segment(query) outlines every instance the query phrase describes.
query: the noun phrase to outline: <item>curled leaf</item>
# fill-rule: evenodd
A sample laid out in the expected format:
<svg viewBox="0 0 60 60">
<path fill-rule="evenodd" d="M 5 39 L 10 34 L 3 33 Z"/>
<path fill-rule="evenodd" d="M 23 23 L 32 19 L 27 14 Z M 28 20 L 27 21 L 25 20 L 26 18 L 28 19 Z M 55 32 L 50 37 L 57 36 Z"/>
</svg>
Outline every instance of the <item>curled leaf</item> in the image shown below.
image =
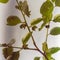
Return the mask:
<svg viewBox="0 0 60 60">
<path fill-rule="evenodd" d="M 32 29 L 34 32 L 36 30 L 37 26 L 33 26 Z"/>
<path fill-rule="evenodd" d="M 25 15 L 29 17 L 30 17 L 30 13 L 28 4 L 26 0 L 25 1 L 21 2 L 23 1 L 19 1 L 19 6 L 15 6 L 15 7 L 23 12 L 24 12 Z"/>
<path fill-rule="evenodd" d="M 9 47 L 8 48 L 4 48 L 3 50 L 3 54 L 5 58 L 6 58 L 12 54 L 13 50 L 13 48 Z"/>
<path fill-rule="evenodd" d="M 23 27 L 25 29 L 27 25 L 28 24 L 24 23 L 20 25 L 21 30 Z"/>
<path fill-rule="evenodd" d="M 12 26 L 14 26 L 22 22 L 21 21 L 19 18 L 20 17 L 15 16 L 9 16 L 7 19 L 7 25 Z"/>
<path fill-rule="evenodd" d="M 30 17 L 30 13 L 28 4 L 26 0 L 23 2 L 22 9 L 22 11 L 29 17 Z"/>
<path fill-rule="evenodd" d="M 20 56 L 19 51 L 15 52 L 13 52 L 11 56 L 11 57 L 8 58 L 8 60 L 18 60 L 19 58 L 19 54 Z"/>
</svg>

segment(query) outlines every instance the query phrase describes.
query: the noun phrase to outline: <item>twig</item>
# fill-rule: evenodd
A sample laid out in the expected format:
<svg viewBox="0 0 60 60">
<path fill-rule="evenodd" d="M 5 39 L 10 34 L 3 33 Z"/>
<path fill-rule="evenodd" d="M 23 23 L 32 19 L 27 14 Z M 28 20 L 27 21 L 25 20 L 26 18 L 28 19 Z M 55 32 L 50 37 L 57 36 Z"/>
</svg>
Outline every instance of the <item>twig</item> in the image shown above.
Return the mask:
<svg viewBox="0 0 60 60">
<path fill-rule="evenodd" d="M 38 51 L 48 60 L 48 59 L 44 53 L 40 50 L 36 44 L 36 43 L 32 34 L 31 35 L 31 36 L 33 43 L 37 50 Z M 27 23 L 24 13 L 21 11 L 22 14 L 25 22 L 27 26 L 28 31 L 31 33 L 30 29 Z M 18 5 L 19 5 L 18 0 L 16 0 Z"/>
</svg>

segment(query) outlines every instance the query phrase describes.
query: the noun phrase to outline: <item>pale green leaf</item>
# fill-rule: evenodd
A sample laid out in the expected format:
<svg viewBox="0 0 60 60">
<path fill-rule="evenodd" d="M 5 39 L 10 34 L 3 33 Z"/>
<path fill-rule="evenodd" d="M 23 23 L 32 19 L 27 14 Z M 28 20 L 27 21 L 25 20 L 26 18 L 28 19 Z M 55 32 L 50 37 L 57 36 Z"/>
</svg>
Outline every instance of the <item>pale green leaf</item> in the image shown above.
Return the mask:
<svg viewBox="0 0 60 60">
<path fill-rule="evenodd" d="M 41 22 L 42 20 L 42 18 L 36 18 L 38 19 L 33 19 L 30 24 L 31 24 L 31 26 L 35 25 Z"/>
<path fill-rule="evenodd" d="M 59 14 L 55 16 L 53 22 L 60 22 L 60 14 Z"/>
<path fill-rule="evenodd" d="M 20 23 L 21 23 L 21 21 L 19 17 L 15 16 L 9 16 L 7 19 L 7 25 L 12 26 L 14 26 Z"/>
<path fill-rule="evenodd" d="M 10 0 L 0 0 L 0 3 L 6 3 Z"/>
<path fill-rule="evenodd" d="M 35 57 L 34 60 L 40 60 L 40 57 Z"/>
<path fill-rule="evenodd" d="M 60 33 L 60 27 L 53 27 L 55 28 L 51 29 L 50 34 L 53 35 L 59 35 Z"/>
<path fill-rule="evenodd" d="M 12 54 L 13 50 L 14 49 L 10 47 L 8 48 L 4 48 L 3 50 L 3 54 L 5 58 L 6 58 Z"/>
<path fill-rule="evenodd" d="M 60 47 L 52 47 L 51 49 L 50 47 L 48 51 L 52 54 L 57 53 L 59 50 L 60 52 Z"/>
<path fill-rule="evenodd" d="M 26 34 L 25 35 L 22 39 L 22 43 L 25 44 L 28 42 L 31 36 L 31 33 L 29 32 Z"/>
</svg>

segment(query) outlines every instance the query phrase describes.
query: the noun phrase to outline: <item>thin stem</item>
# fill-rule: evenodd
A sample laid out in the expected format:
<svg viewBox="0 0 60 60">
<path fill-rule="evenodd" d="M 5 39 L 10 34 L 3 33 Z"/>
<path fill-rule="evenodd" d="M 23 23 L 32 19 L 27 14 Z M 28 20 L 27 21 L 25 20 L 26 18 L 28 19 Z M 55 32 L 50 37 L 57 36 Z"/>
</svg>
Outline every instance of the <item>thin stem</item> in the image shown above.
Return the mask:
<svg viewBox="0 0 60 60">
<path fill-rule="evenodd" d="M 47 43 L 48 35 L 48 27 L 47 29 L 46 37 L 46 41 Z"/>
<path fill-rule="evenodd" d="M 1 47 L 10 47 L 18 49 L 20 49 L 23 50 L 21 49 L 28 50 L 38 50 L 35 48 L 29 48 L 17 47 L 11 46 L 5 45 L 7 46 L 0 46 Z"/>
<path fill-rule="evenodd" d="M 47 26 L 46 38 L 46 43 L 48 39 L 48 37 L 49 33 L 48 35 L 50 25 L 50 21 Z"/>
<path fill-rule="evenodd" d="M 15 48 L 27 50 L 36 50 L 38 49 L 32 48 L 27 48 L 17 47 L 13 47 L 11 48 Z"/>
</svg>

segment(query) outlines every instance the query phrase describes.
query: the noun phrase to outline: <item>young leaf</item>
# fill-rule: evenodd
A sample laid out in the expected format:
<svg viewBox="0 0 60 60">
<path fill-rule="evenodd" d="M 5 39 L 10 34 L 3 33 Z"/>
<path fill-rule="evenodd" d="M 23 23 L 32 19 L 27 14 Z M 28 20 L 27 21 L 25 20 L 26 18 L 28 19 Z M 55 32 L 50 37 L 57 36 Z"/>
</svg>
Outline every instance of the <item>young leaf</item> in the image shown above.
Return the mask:
<svg viewBox="0 0 60 60">
<path fill-rule="evenodd" d="M 53 10 L 54 7 L 51 1 L 45 1 L 42 5 L 40 9 L 40 13 L 45 16 L 51 14 Z"/>
<path fill-rule="evenodd" d="M 60 13 L 58 16 L 57 14 L 54 18 L 53 22 L 60 22 Z"/>
<path fill-rule="evenodd" d="M 4 48 L 3 50 L 3 54 L 5 58 L 6 58 L 12 54 L 13 50 L 14 49 L 10 47 L 8 48 Z"/>
<path fill-rule="evenodd" d="M 0 0 L 0 3 L 6 3 L 10 0 Z"/>
<path fill-rule="evenodd" d="M 60 51 L 60 47 L 53 47 L 48 50 L 51 54 L 57 53 L 56 52 Z"/>
<path fill-rule="evenodd" d="M 60 0 L 56 0 L 55 3 L 56 6 L 60 7 Z"/>
<path fill-rule="evenodd" d="M 45 23 L 46 22 L 42 23 L 41 27 L 39 29 L 40 32 L 45 26 L 47 24 Z"/>
<path fill-rule="evenodd" d="M 31 33 L 29 32 L 26 34 L 25 35 L 22 39 L 22 43 L 25 45 L 27 43 L 31 36 Z"/>
<path fill-rule="evenodd" d="M 42 50 L 45 52 L 49 51 L 48 50 L 48 46 L 46 42 L 45 41 L 42 45 Z"/>
<path fill-rule="evenodd" d="M 34 60 L 40 60 L 40 57 L 35 57 Z"/>
<path fill-rule="evenodd" d="M 53 35 L 59 35 L 60 33 L 60 27 L 53 27 L 55 28 L 51 29 L 50 34 Z"/>
<path fill-rule="evenodd" d="M 13 52 L 11 56 L 11 57 L 8 58 L 8 60 L 18 60 L 19 58 L 19 54 L 20 56 L 19 51 L 15 52 Z"/>
<path fill-rule="evenodd" d="M 35 25 L 41 22 L 42 20 L 42 18 L 36 18 L 38 19 L 33 19 L 30 24 L 31 24 L 31 26 Z"/>
<path fill-rule="evenodd" d="M 9 16 L 7 19 L 7 25 L 12 26 L 14 26 L 22 22 L 21 21 L 17 16 Z"/>
</svg>

